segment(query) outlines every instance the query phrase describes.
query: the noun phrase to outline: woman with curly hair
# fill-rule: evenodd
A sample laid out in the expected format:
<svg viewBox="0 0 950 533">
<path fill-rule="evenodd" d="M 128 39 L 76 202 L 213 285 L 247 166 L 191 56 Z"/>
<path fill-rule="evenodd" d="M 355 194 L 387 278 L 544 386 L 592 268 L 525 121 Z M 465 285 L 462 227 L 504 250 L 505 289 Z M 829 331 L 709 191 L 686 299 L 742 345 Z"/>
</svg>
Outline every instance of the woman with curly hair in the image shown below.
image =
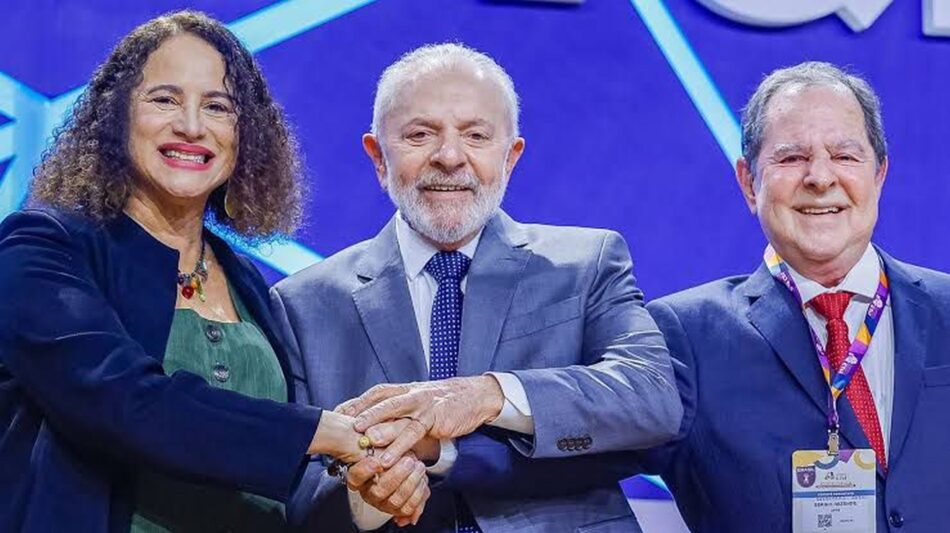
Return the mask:
<svg viewBox="0 0 950 533">
<path fill-rule="evenodd" d="M 281 501 L 287 499 L 311 454 L 328 454 L 350 461 L 363 456 L 351 419 L 330 411 L 292 404 L 294 376 L 269 312 L 266 285 L 255 267 L 204 226 L 209 224 L 256 243 L 293 231 L 301 213 L 295 141 L 252 56 L 224 26 L 202 14 L 186 11 L 155 18 L 127 35 L 99 68 L 36 171 L 31 207 L 8 217 L 0 227 L 0 466 L 0 531 L 265 531 L 283 528 Z"/>
</svg>

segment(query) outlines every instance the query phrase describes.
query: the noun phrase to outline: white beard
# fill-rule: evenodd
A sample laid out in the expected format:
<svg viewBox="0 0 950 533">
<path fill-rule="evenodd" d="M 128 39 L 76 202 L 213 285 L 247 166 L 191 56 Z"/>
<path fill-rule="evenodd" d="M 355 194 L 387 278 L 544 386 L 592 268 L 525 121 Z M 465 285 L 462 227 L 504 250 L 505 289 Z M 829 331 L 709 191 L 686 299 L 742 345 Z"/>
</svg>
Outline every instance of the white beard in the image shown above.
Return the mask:
<svg viewBox="0 0 950 533">
<path fill-rule="evenodd" d="M 508 180 L 503 166 L 500 170 L 500 178 L 494 187 L 485 187 L 473 176 L 467 172 L 450 176 L 437 171 L 425 172 L 413 185 L 401 186 L 389 174 L 386 179 L 388 195 L 410 226 L 417 232 L 436 243 L 449 244 L 456 243 L 480 230 L 498 210 L 505 194 Z M 421 189 L 433 185 L 450 185 L 470 188 L 474 194 L 473 200 L 467 203 L 463 213 L 453 213 L 450 206 L 432 206 L 423 199 Z"/>
</svg>

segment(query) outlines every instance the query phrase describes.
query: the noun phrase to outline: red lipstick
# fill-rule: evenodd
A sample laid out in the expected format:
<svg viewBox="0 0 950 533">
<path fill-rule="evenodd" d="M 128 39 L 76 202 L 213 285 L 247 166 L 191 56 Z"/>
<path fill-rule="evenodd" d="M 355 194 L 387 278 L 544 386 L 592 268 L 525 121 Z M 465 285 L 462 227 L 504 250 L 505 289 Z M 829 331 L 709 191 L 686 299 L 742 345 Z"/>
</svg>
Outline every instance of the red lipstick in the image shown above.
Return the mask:
<svg viewBox="0 0 950 533">
<path fill-rule="evenodd" d="M 193 170 L 206 170 L 210 168 L 210 163 L 215 154 L 203 146 L 185 143 L 166 143 L 159 146 L 158 150 L 162 156 L 164 162 L 171 167 Z"/>
</svg>

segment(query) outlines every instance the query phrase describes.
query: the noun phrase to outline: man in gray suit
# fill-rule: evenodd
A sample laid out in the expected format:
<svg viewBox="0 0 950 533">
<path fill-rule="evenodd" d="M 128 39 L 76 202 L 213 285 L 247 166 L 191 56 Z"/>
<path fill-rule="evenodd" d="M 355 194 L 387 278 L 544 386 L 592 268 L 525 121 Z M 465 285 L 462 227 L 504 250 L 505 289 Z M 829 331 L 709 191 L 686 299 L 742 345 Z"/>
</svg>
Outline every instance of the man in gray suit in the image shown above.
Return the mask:
<svg viewBox="0 0 950 533">
<path fill-rule="evenodd" d="M 499 209 L 508 179 L 526 145 L 518 133 L 518 99 L 509 75 L 489 57 L 456 43 L 420 47 L 385 70 L 377 88 L 372 130 L 362 140 L 379 180 L 399 210 L 379 234 L 277 284 L 272 291 L 274 306 L 291 344 L 298 399 L 326 406 L 349 400 L 338 408 L 357 417 L 357 428 L 386 450 L 349 468 L 346 486 L 328 476 L 321 462 L 312 463 L 287 511 L 293 524 L 323 531 L 370 530 L 414 523 L 414 532 L 638 532 L 638 525 L 617 483 L 633 470 L 622 451 L 653 446 L 670 439 L 678 429 L 682 412 L 664 339 L 646 311 L 633 278 L 628 248 L 619 234 L 601 230 L 520 224 Z M 431 498 L 425 484 L 425 470 L 416 461 L 425 461 L 431 481 Z"/>
</svg>

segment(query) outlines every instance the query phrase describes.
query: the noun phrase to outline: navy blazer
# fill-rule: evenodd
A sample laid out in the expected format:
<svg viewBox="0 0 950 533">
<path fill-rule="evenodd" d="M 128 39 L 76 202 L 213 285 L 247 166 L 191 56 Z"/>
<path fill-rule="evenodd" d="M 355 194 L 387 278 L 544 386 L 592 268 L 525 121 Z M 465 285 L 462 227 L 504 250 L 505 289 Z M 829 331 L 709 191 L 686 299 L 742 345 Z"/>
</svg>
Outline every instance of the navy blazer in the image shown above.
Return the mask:
<svg viewBox="0 0 950 533">
<path fill-rule="evenodd" d="M 0 226 L 0 504 L 0 531 L 129 531 L 136 466 L 144 465 L 192 481 L 229 487 L 285 500 L 302 472 L 305 454 L 320 416 L 320 409 L 251 398 L 212 387 L 196 375 L 182 371 L 166 377 L 161 365 L 176 303 L 177 251 L 163 245 L 124 214 L 105 224 L 45 207 L 11 214 Z M 287 374 L 288 364 L 268 310 L 266 284 L 250 262 L 235 255 L 225 242 L 206 231 L 206 237 L 232 284 L 273 346 Z"/>
<path fill-rule="evenodd" d="M 670 486 L 687 524 L 695 532 L 791 532 L 791 455 L 795 449 L 823 449 L 826 445 L 826 402 L 828 393 L 800 306 L 763 264 L 753 275 L 719 280 L 647 304 L 665 335 L 674 362 L 686 412 L 679 442 L 649 454 L 647 468 L 661 474 Z M 944 532 L 950 523 L 950 387 L 950 352 L 945 345 L 950 333 L 950 279 L 948 275 L 902 263 L 879 251 L 890 281 L 895 338 L 894 393 L 887 476 L 877 471 L 877 531 Z M 868 442 L 845 395 L 840 400 L 843 447 L 870 448 Z"/>
</svg>

